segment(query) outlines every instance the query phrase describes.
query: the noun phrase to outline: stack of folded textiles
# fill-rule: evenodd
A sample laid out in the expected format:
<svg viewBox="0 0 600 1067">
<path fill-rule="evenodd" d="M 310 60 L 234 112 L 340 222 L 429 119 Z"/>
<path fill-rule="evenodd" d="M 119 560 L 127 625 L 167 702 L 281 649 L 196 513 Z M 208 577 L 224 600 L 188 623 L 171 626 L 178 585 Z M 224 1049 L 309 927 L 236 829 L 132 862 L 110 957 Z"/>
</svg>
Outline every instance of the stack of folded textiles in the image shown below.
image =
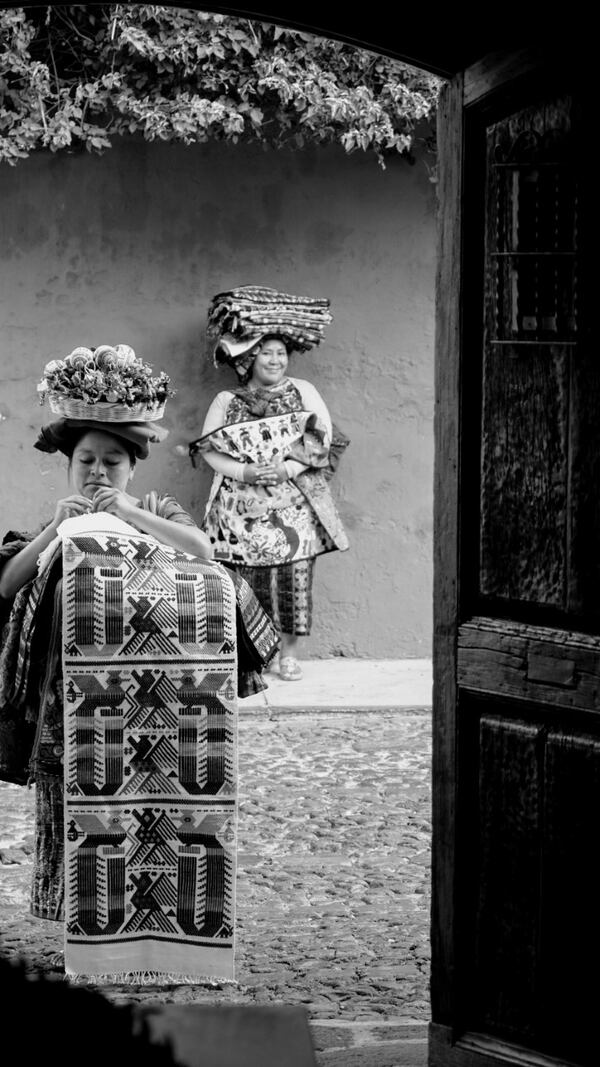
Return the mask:
<svg viewBox="0 0 600 1067">
<path fill-rule="evenodd" d="M 268 287 L 248 285 L 234 288 L 216 295 L 209 306 L 207 325 L 208 335 L 214 337 L 229 334 L 241 339 L 260 335 L 270 332 L 286 336 L 297 350 L 307 350 L 320 343 L 326 328 L 333 320 L 329 311 L 330 301 L 326 298 L 317 298 L 287 294 Z"/>
</svg>

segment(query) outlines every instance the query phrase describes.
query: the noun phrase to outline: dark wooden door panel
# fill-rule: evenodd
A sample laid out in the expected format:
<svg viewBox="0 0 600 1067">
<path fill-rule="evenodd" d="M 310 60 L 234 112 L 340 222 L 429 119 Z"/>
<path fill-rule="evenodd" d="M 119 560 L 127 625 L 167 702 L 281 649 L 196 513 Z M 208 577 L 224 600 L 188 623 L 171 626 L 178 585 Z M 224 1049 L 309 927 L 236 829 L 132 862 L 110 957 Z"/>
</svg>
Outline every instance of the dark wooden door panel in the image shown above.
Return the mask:
<svg viewBox="0 0 600 1067">
<path fill-rule="evenodd" d="M 540 994 L 543 1004 L 547 1044 L 555 1055 L 590 1064 L 598 1064 L 597 1031 L 600 945 L 598 851 L 600 839 L 600 738 L 596 735 L 550 732 L 545 748 L 545 769 L 546 793 L 544 809 L 544 847 L 543 864 L 544 890 L 541 902 L 540 935 Z"/>
<path fill-rule="evenodd" d="M 482 596 L 537 603 L 565 609 L 568 578 L 567 545 L 569 385 L 570 375 L 569 349 L 554 345 L 542 349 L 527 345 L 490 345 L 484 360 L 483 434 L 482 445 L 480 592 Z"/>
<path fill-rule="evenodd" d="M 478 889 L 478 906 L 473 916 L 475 947 L 471 987 L 472 1019 L 469 1029 L 495 1032 L 521 1039 L 530 1038 L 535 1032 L 536 998 L 541 816 L 540 741 L 542 729 L 538 724 L 521 721 L 507 723 L 502 716 L 483 715 L 479 722 L 478 809 L 475 813 L 478 827 L 478 868 L 475 872 Z"/>
<path fill-rule="evenodd" d="M 594 973 L 600 953 L 600 881 L 596 873 L 600 823 L 600 362 L 597 356 L 595 267 L 598 202 L 587 151 L 593 95 L 578 64 L 550 64 L 517 55 L 492 57 L 447 88 L 440 107 L 441 209 L 437 305 L 436 522 L 434 671 L 434 797 L 430 1067 L 543 1067 L 593 1067 L 600 1062 L 596 1039 L 599 982 Z"/>
<path fill-rule="evenodd" d="M 456 965 L 462 1004 L 455 1015 L 459 1023 L 452 1061 L 466 1066 L 473 1055 L 535 1063 L 543 1054 L 561 1064 L 594 1065 L 598 1062 L 595 1042 L 598 982 L 576 977 L 589 974 L 591 961 L 600 958 L 600 923 L 597 918 L 600 883 L 597 858 L 600 828 L 600 638 L 594 635 L 486 617 L 465 622 L 458 630 L 457 824 L 458 842 L 456 877 L 459 886 Z"/>
<path fill-rule="evenodd" d="M 562 95 L 520 108 L 500 120 L 485 123 L 485 194 L 482 365 L 479 597 L 510 601 L 518 617 L 520 605 L 533 604 L 568 613 L 577 563 L 571 548 L 572 525 L 571 508 L 572 470 L 584 441 L 572 428 L 580 423 L 576 406 L 582 395 L 572 385 L 581 378 L 579 273 L 581 209 L 572 95 Z"/>
<path fill-rule="evenodd" d="M 547 708 L 468 696 L 461 700 L 459 722 L 464 764 L 458 806 L 461 822 L 457 874 L 463 900 L 459 904 L 461 949 L 457 962 L 462 984 L 461 1029 L 464 1034 L 487 1034 L 491 1039 L 552 1056 L 560 1055 L 566 1063 L 595 1064 L 597 980 L 584 980 L 600 948 L 599 924 L 589 920 L 596 912 L 600 888 L 595 847 L 600 839 L 600 813 L 597 802 L 600 785 L 600 721 L 597 732 L 560 721 L 564 709 L 554 709 L 551 723 Z"/>
<path fill-rule="evenodd" d="M 600 634 L 600 365 L 594 315 L 594 326 L 590 325 L 583 343 L 578 346 L 576 359 L 572 360 L 571 367 L 569 435 L 570 440 L 568 541 L 569 563 L 568 612 L 574 619 L 585 620 L 586 629 Z M 593 277 L 597 277 L 597 269 L 593 267 Z M 589 258 L 595 262 L 596 253 Z M 598 302 L 598 293 L 593 299 Z"/>
</svg>

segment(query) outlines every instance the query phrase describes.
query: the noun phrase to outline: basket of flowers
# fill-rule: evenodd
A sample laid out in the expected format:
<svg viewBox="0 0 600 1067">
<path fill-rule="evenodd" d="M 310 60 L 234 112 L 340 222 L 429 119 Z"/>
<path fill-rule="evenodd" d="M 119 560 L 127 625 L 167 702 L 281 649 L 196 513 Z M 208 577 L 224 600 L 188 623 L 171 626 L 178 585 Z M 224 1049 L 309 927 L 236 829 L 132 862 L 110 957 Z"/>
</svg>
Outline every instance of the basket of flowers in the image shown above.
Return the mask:
<svg viewBox="0 0 600 1067">
<path fill-rule="evenodd" d="M 125 344 L 113 346 L 104 345 L 93 349 L 77 347 L 64 359 L 53 360 L 46 364 L 41 381 L 37 387 L 42 405 L 47 399 L 50 409 L 56 414 L 69 418 L 119 422 L 154 421 L 162 418 L 167 398 L 174 395 L 169 376 L 162 372 L 155 377 L 151 366 L 136 358 L 134 350 Z"/>
</svg>

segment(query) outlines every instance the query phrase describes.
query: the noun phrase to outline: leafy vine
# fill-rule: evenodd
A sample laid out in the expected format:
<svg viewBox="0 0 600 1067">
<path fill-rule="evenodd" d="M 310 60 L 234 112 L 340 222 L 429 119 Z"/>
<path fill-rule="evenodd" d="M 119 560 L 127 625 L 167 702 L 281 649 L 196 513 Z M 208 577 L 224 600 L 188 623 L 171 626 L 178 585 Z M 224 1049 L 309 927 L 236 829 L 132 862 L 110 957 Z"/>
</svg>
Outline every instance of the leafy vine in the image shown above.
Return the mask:
<svg viewBox="0 0 600 1067">
<path fill-rule="evenodd" d="M 104 151 L 116 136 L 140 133 L 148 140 L 174 141 L 189 144 L 217 139 L 235 142 L 252 140 L 275 147 L 339 142 L 347 152 L 372 151 L 381 164 L 394 153 L 410 158 L 418 131 L 434 116 L 440 82 L 435 76 L 402 63 L 340 42 L 247 19 L 184 9 L 132 4 L 117 5 L 16 8 L 0 10 L 0 161 L 14 165 L 38 149 Z"/>
</svg>

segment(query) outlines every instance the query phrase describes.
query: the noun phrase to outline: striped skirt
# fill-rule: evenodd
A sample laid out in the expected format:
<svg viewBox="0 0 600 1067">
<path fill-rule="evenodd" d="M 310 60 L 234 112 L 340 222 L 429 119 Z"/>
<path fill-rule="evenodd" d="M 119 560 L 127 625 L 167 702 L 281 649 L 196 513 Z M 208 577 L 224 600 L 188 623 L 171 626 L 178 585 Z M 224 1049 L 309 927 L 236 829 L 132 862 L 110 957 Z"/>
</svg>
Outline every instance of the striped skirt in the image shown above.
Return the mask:
<svg viewBox="0 0 600 1067">
<path fill-rule="evenodd" d="M 31 905 L 32 914 L 42 919 L 59 920 L 64 919 L 64 888 L 65 884 L 64 867 L 64 790 L 62 774 L 56 775 L 36 773 L 35 790 L 35 844 L 34 848 Z"/>
<path fill-rule="evenodd" d="M 256 567 L 244 565 L 236 565 L 232 568 L 248 582 L 262 607 L 272 619 L 279 632 L 301 636 L 308 636 L 311 630 L 313 606 L 312 589 L 315 557 L 277 566 Z"/>
</svg>

